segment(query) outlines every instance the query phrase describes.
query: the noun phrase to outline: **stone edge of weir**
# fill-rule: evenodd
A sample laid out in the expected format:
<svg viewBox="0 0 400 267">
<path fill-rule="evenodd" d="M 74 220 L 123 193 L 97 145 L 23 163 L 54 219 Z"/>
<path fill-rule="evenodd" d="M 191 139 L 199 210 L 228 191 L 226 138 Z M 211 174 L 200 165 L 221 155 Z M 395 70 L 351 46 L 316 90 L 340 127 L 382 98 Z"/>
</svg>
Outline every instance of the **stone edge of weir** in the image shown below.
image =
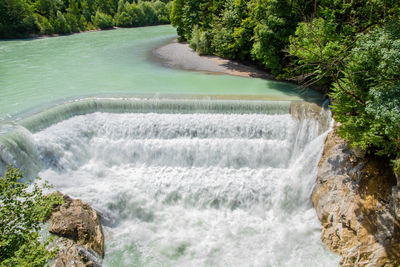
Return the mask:
<svg viewBox="0 0 400 267">
<path fill-rule="evenodd" d="M 50 245 L 50 247 L 58 247 L 58 252 L 55 258 L 48 264 L 52 267 L 65 267 L 69 266 L 84 267 L 98 267 L 102 265 L 102 260 L 104 256 L 104 237 L 99 215 L 97 211 L 93 209 L 90 205 L 78 199 L 73 199 L 56 191 L 56 194 L 60 194 L 64 199 L 64 204 L 56 206 L 53 210 L 48 221 L 50 225 L 49 232 L 57 237 Z"/>
</svg>

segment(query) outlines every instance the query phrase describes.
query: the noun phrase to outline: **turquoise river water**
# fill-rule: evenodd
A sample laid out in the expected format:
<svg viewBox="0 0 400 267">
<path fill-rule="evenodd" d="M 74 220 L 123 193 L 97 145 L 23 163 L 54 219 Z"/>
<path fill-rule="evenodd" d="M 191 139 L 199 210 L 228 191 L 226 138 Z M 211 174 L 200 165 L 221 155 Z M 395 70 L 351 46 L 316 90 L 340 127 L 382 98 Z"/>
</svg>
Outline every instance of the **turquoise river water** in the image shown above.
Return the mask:
<svg viewBox="0 0 400 267">
<path fill-rule="evenodd" d="M 152 55 L 152 50 L 173 40 L 177 35 L 171 26 L 151 27 L 92 32 L 59 37 L 29 40 L 0 41 L 0 173 L 10 163 L 20 168 L 29 176 L 39 176 L 53 184 L 57 190 L 90 203 L 100 213 L 105 236 L 105 257 L 94 261 L 106 266 L 338 266 L 338 257 L 325 249 L 319 238 L 321 227 L 311 203 L 310 198 L 330 119 L 329 113 L 322 108 L 318 116 L 309 116 L 309 105 L 305 102 L 299 105 L 299 101 L 321 98 L 318 94 L 298 89 L 294 85 L 267 80 L 210 74 L 166 68 Z"/>
<path fill-rule="evenodd" d="M 288 100 L 301 99 L 300 92 L 294 85 L 265 80 L 230 76 L 226 75 L 208 75 L 197 72 L 191 72 L 166 68 L 156 61 L 152 55 L 152 49 L 168 42 L 176 37 L 175 29 L 170 26 L 159 26 L 142 28 L 92 32 L 59 37 L 30 40 L 0 41 L 0 121 L 29 110 L 40 109 L 68 100 L 88 96 L 144 95 L 153 96 L 169 94 L 177 96 L 189 95 L 259 95 L 273 99 Z"/>
</svg>

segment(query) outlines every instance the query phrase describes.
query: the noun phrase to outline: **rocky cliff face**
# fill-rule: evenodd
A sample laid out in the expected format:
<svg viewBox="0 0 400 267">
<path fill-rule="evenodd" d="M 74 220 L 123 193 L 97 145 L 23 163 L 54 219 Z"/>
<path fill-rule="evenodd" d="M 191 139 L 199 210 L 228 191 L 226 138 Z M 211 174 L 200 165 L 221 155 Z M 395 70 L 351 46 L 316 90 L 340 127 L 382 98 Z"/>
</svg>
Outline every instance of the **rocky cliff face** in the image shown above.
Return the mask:
<svg viewBox="0 0 400 267">
<path fill-rule="evenodd" d="M 59 247 L 59 252 L 51 266 L 59 267 L 70 266 L 80 267 L 91 266 L 100 266 L 102 258 L 104 254 L 104 239 L 99 217 L 96 211 L 87 204 L 78 199 L 72 199 L 68 196 L 64 195 L 64 204 L 55 208 L 52 213 L 49 220 L 51 225 L 49 232 L 57 236 L 56 240 L 54 245 Z"/>
<path fill-rule="evenodd" d="M 312 197 L 313 203 L 323 228 L 321 238 L 328 248 L 342 256 L 341 266 L 400 266 L 400 225 L 395 212 L 395 201 L 392 192 L 396 193 L 396 180 L 391 171 L 391 167 L 376 158 L 369 158 L 349 149 L 347 143 L 333 132 L 328 135 L 326 142 L 323 155 L 319 163 L 319 170 L 316 183 Z"/>
</svg>

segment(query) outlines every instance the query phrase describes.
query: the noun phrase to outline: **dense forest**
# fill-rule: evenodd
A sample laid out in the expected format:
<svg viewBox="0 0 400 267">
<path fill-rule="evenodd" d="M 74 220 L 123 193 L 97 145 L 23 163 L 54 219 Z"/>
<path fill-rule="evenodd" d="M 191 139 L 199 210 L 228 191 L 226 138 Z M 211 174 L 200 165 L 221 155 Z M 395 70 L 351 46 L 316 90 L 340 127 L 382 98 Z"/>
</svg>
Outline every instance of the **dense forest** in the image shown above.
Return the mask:
<svg viewBox="0 0 400 267">
<path fill-rule="evenodd" d="M 169 16 L 172 4 L 169 0 L 144 1 L 122 0 L 0 0 L 0 38 L 6 38 L 25 37 L 34 34 L 48 35 L 55 34 L 66 34 L 88 30 L 112 28 L 114 26 L 123 27 L 144 26 L 170 23 Z"/>
<path fill-rule="evenodd" d="M 187 40 L 191 47 L 201 54 L 214 54 L 222 57 L 253 62 L 265 68 L 279 78 L 296 80 L 306 86 L 315 84 L 326 91 L 330 97 L 335 119 L 340 125 L 339 134 L 350 142 L 353 147 L 361 148 L 371 154 L 387 157 L 393 161 L 395 171 L 400 174 L 400 38 L 400 0 L 378 0 L 374 1 L 356 0 L 246 0 L 198 0 L 194 1 L 174 0 L 171 15 L 171 22 L 176 27 L 181 40 Z"/>
</svg>

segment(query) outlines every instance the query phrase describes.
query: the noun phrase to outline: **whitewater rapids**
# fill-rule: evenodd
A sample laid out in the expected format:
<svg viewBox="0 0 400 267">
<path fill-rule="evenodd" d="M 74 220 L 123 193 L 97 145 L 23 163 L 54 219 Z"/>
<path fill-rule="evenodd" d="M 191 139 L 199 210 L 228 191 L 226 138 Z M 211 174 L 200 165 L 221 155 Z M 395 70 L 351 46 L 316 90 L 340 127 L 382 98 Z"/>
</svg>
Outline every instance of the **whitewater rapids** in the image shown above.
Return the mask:
<svg viewBox="0 0 400 267">
<path fill-rule="evenodd" d="M 338 257 L 325 250 L 319 237 L 321 228 L 312 206 L 310 198 L 326 134 L 317 120 L 305 117 L 297 119 L 287 112 L 280 114 L 217 112 L 157 112 L 139 112 L 118 114 L 105 112 L 95 112 L 62 119 L 33 133 L 24 128 L 20 139 L 24 139 L 29 152 L 36 154 L 30 157 L 40 170 L 38 175 L 53 184 L 56 189 L 75 198 L 79 198 L 89 203 L 100 212 L 104 229 L 106 250 L 103 266 L 338 266 Z"/>
</svg>

